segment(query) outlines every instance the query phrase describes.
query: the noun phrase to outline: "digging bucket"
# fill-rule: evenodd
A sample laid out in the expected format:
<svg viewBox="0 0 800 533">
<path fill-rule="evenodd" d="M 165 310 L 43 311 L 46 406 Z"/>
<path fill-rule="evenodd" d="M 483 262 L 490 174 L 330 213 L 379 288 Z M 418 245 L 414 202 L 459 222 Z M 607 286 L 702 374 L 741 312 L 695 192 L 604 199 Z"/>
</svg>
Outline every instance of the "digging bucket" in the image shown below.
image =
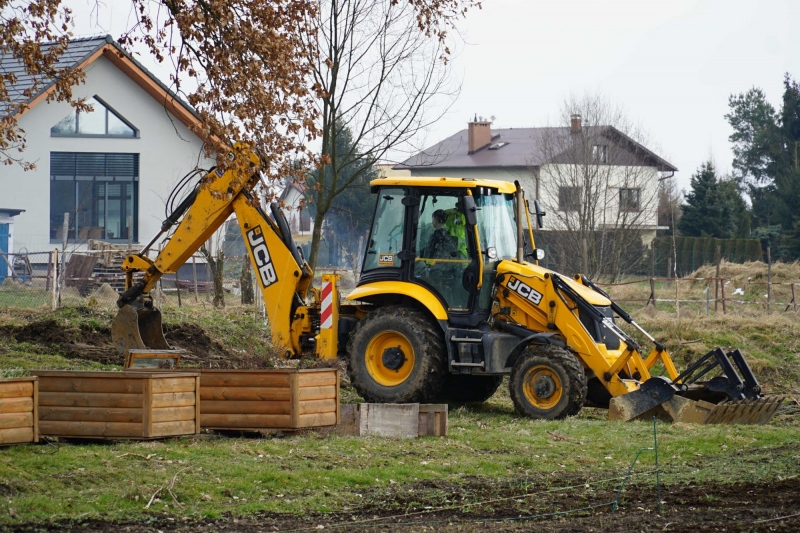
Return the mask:
<svg viewBox="0 0 800 533">
<path fill-rule="evenodd" d="M 111 330 L 113 343 L 119 352 L 123 354 L 132 349 L 147 350 L 171 350 L 163 334 L 161 312 L 155 308 L 130 304 L 122 306 L 113 321 Z"/>
</svg>

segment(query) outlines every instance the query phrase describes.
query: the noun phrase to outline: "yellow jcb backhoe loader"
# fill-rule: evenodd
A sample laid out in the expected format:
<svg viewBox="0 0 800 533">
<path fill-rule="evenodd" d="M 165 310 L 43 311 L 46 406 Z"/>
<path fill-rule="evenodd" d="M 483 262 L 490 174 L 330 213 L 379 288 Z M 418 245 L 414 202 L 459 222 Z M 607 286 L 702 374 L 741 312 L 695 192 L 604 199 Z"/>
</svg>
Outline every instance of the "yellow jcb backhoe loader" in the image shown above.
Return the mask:
<svg viewBox="0 0 800 533">
<path fill-rule="evenodd" d="M 626 420 L 657 414 L 677 421 L 702 422 L 764 423 L 770 420 L 782 399 L 761 397 L 760 386 L 740 352 L 715 349 L 680 374 L 664 345 L 656 341 L 598 287 L 583 276 L 567 277 L 537 265 L 543 251 L 535 249 L 529 206 L 518 184 L 498 181 L 448 178 L 382 178 L 370 183 L 378 199 L 357 287 L 340 302 L 337 275 L 323 275 L 321 289 L 311 288 L 312 273 L 295 243 L 280 209 L 273 203 L 267 216 L 251 192 L 260 181 L 259 160 L 246 146 L 236 145 L 231 155 L 235 162 L 229 169 L 208 171 L 163 223 L 161 232 L 141 251 L 124 261 L 128 289 L 119 297 L 120 310 L 111 331 L 119 351 L 169 349 L 161 328 L 161 313 L 153 307 L 150 292 L 163 274 L 174 272 L 235 212 L 265 303 L 273 341 L 289 358 L 312 352 L 321 358 L 345 357 L 351 382 L 365 401 L 389 403 L 424 402 L 483 402 L 493 395 L 506 375 L 510 375 L 510 393 L 517 412 L 533 418 L 556 419 L 577 414 L 585 404 L 608 407 L 611 419 Z M 627 322 L 654 344 L 647 356 L 633 338 L 616 325 L 617 318 Z M 178 222 L 156 259 L 148 258 L 149 248 Z M 535 201 L 533 213 L 540 228 L 543 214 Z"/>
</svg>

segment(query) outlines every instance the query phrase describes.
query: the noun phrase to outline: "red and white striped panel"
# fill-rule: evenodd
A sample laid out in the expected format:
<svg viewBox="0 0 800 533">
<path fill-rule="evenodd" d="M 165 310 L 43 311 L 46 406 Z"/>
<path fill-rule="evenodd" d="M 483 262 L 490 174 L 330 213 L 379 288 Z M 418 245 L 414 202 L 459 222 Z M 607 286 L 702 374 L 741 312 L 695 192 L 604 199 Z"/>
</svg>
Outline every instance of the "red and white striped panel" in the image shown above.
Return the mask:
<svg viewBox="0 0 800 533">
<path fill-rule="evenodd" d="M 321 312 L 320 317 L 321 325 L 321 329 L 332 329 L 333 309 L 333 283 L 328 282 L 323 284 L 321 295 Z"/>
</svg>

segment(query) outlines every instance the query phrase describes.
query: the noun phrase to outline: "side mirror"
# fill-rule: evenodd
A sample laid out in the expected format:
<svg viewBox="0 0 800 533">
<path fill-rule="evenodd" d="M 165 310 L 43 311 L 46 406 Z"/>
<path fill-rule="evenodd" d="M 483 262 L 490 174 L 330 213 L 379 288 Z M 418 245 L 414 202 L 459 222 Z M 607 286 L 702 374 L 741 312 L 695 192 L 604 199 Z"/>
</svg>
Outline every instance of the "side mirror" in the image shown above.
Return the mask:
<svg viewBox="0 0 800 533">
<path fill-rule="evenodd" d="M 467 223 L 471 225 L 477 225 L 477 207 L 473 196 L 467 195 L 462 197 L 462 201 L 464 208 Z"/>
<path fill-rule="evenodd" d="M 534 200 L 534 213 L 536 221 L 537 226 L 539 229 L 543 228 L 543 217 L 545 216 L 545 212 L 542 211 L 538 202 L 538 200 Z"/>
</svg>

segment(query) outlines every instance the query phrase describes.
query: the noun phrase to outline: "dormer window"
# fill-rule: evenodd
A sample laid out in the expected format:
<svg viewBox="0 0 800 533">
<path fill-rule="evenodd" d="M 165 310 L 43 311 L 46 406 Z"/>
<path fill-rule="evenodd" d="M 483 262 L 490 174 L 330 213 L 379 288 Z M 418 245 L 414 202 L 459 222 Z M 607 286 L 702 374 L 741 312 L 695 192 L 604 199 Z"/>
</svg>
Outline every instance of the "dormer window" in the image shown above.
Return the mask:
<svg viewBox="0 0 800 533">
<path fill-rule="evenodd" d="M 92 111 L 82 112 L 74 111 L 51 128 L 51 136 L 81 136 L 138 138 L 138 130 L 131 124 L 112 109 L 96 95 L 94 97 L 87 99 L 86 103 L 92 106 Z"/>
<path fill-rule="evenodd" d="M 596 163 L 608 163 L 608 146 L 604 145 L 593 145 L 592 150 L 593 158 Z"/>
</svg>

